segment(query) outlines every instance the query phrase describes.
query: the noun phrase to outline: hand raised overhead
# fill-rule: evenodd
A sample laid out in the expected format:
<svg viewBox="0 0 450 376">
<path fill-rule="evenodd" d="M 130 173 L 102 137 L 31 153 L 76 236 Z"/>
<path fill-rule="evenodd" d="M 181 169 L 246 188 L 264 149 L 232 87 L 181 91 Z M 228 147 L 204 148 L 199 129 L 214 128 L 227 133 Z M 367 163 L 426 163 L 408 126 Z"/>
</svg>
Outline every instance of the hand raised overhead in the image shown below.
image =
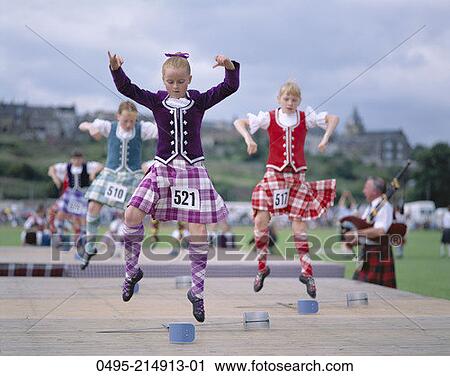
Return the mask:
<svg viewBox="0 0 450 376">
<path fill-rule="evenodd" d="M 119 55 L 113 54 L 113 56 L 109 50 L 108 53 L 110 64 L 111 70 L 116 70 L 120 68 L 124 62 L 124 59 Z"/>
<path fill-rule="evenodd" d="M 235 69 L 234 65 L 229 58 L 223 55 L 217 55 L 215 58 L 216 64 L 212 67 L 215 68 L 221 66 L 222 66 L 229 70 L 233 70 Z"/>
</svg>

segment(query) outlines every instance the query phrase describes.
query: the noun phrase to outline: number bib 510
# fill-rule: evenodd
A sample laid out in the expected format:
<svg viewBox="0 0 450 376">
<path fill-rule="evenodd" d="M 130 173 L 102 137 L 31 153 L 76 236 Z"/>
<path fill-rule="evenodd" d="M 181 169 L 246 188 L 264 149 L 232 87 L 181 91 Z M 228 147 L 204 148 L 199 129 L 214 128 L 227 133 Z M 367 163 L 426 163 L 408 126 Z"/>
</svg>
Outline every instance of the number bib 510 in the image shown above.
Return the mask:
<svg viewBox="0 0 450 376">
<path fill-rule="evenodd" d="M 124 203 L 126 197 L 127 191 L 127 187 L 119 184 L 112 183 L 108 183 L 106 187 L 105 193 L 105 197 L 110 200 L 115 201 L 122 203 Z"/>
<path fill-rule="evenodd" d="M 171 206 L 175 208 L 188 209 L 196 210 L 200 210 L 200 200 L 199 193 L 198 189 L 187 188 L 179 187 L 171 187 Z"/>
<path fill-rule="evenodd" d="M 279 190 L 274 190 L 273 200 L 273 208 L 276 209 L 283 209 L 287 207 L 288 205 L 289 197 L 289 193 L 290 189 L 277 189 Z"/>
</svg>

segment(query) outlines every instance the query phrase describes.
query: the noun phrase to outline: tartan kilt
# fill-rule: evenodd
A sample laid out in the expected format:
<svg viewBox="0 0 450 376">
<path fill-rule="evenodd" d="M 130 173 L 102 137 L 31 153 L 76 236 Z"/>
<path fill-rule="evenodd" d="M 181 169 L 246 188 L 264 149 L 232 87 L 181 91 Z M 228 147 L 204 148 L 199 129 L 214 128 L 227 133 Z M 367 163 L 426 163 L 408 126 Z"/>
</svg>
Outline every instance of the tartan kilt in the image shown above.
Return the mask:
<svg viewBox="0 0 450 376">
<path fill-rule="evenodd" d="M 137 208 L 152 216 L 154 219 L 162 221 L 181 221 L 191 223 L 199 223 L 203 224 L 216 223 L 225 220 L 228 214 L 228 211 L 222 198 L 216 191 L 211 181 L 203 162 L 198 162 L 192 165 L 179 156 L 167 165 L 157 161 L 150 167 L 130 200 L 129 205 Z M 198 208 L 191 208 L 175 207 L 172 203 L 172 189 L 183 188 L 194 190 L 198 190 Z"/>
<path fill-rule="evenodd" d="M 450 228 L 445 228 L 443 231 L 441 239 L 441 243 L 446 244 L 450 244 Z"/>
<path fill-rule="evenodd" d="M 361 270 L 356 271 L 352 279 L 385 286 L 387 287 L 396 288 L 396 282 L 394 260 L 391 247 L 386 245 L 384 246 L 372 246 L 366 245 L 363 250 L 364 254 L 364 261 Z"/>
<path fill-rule="evenodd" d="M 71 215 L 75 217 L 84 218 L 87 213 L 88 201 L 84 198 L 86 192 L 69 188 L 63 193 L 63 194 L 57 202 L 58 206 L 58 210 Z"/>
<path fill-rule="evenodd" d="M 308 182 L 306 181 L 304 172 L 295 173 L 293 172 L 280 172 L 268 167 L 263 178 L 255 187 L 252 194 L 252 201 L 253 215 L 255 216 L 258 210 L 267 211 L 272 215 L 288 215 L 290 220 L 313 220 L 318 218 L 327 211 L 330 206 L 333 206 L 336 193 L 336 179 L 331 179 Z M 284 209 L 274 208 L 274 192 L 280 189 L 289 189 L 289 193 L 287 205 Z"/>
<path fill-rule="evenodd" d="M 105 167 L 92 183 L 86 193 L 87 200 L 92 200 L 108 206 L 116 208 L 120 210 L 125 210 L 129 201 L 144 175 L 140 170 L 134 172 L 130 172 L 126 170 L 115 171 Z M 106 196 L 106 190 L 109 183 L 119 184 L 127 188 L 125 196 L 122 202 L 114 200 Z"/>
</svg>

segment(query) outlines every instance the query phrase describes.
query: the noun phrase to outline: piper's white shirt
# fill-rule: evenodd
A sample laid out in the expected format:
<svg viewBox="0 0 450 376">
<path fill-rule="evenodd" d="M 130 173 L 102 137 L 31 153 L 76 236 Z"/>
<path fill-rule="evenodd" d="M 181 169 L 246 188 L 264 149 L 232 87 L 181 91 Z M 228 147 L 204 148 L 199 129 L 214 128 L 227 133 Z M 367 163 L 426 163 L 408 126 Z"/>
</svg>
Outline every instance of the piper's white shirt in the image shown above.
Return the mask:
<svg viewBox="0 0 450 376">
<path fill-rule="evenodd" d="M 382 228 L 386 234 L 393 221 L 393 209 L 392 205 L 387 201 L 379 210 L 377 216 L 376 214 L 373 228 Z M 362 219 L 366 219 L 372 209 L 377 206 L 382 199 L 381 196 L 372 201 L 368 207 L 367 207 L 362 216 Z"/>
</svg>

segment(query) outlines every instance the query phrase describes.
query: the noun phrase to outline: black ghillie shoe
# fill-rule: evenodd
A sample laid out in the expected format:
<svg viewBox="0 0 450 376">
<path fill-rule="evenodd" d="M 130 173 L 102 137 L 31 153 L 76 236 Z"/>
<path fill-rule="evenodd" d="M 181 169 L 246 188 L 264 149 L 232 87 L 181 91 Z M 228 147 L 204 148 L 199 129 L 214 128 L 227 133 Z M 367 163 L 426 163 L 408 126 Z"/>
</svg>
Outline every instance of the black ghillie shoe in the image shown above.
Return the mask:
<svg viewBox="0 0 450 376">
<path fill-rule="evenodd" d="M 312 276 L 308 276 L 302 273 L 299 277 L 300 282 L 301 282 L 306 285 L 307 292 L 310 297 L 314 299 L 316 298 L 316 287 L 314 279 Z"/>
<path fill-rule="evenodd" d="M 141 269 L 139 269 L 135 276 L 131 277 L 126 277 L 123 284 L 122 291 L 122 297 L 124 302 L 128 302 L 130 300 L 134 293 L 134 289 L 137 282 L 138 283 L 143 277 L 143 273 Z"/>
<path fill-rule="evenodd" d="M 97 254 L 97 250 L 95 247 L 92 249 L 93 253 L 88 253 L 83 247 L 83 253 L 81 257 L 82 264 L 81 265 L 81 270 L 85 270 L 89 264 L 91 258 Z"/>
<path fill-rule="evenodd" d="M 266 266 L 265 271 L 261 272 L 258 272 L 255 278 L 253 287 L 255 292 L 259 292 L 263 287 L 264 280 L 270 273 L 270 268 Z"/>
<path fill-rule="evenodd" d="M 204 322 L 205 318 L 204 301 L 204 299 L 199 298 L 195 296 L 194 295 L 190 289 L 187 294 L 187 296 L 188 300 L 192 303 L 193 309 L 193 315 L 198 322 Z"/>
</svg>

